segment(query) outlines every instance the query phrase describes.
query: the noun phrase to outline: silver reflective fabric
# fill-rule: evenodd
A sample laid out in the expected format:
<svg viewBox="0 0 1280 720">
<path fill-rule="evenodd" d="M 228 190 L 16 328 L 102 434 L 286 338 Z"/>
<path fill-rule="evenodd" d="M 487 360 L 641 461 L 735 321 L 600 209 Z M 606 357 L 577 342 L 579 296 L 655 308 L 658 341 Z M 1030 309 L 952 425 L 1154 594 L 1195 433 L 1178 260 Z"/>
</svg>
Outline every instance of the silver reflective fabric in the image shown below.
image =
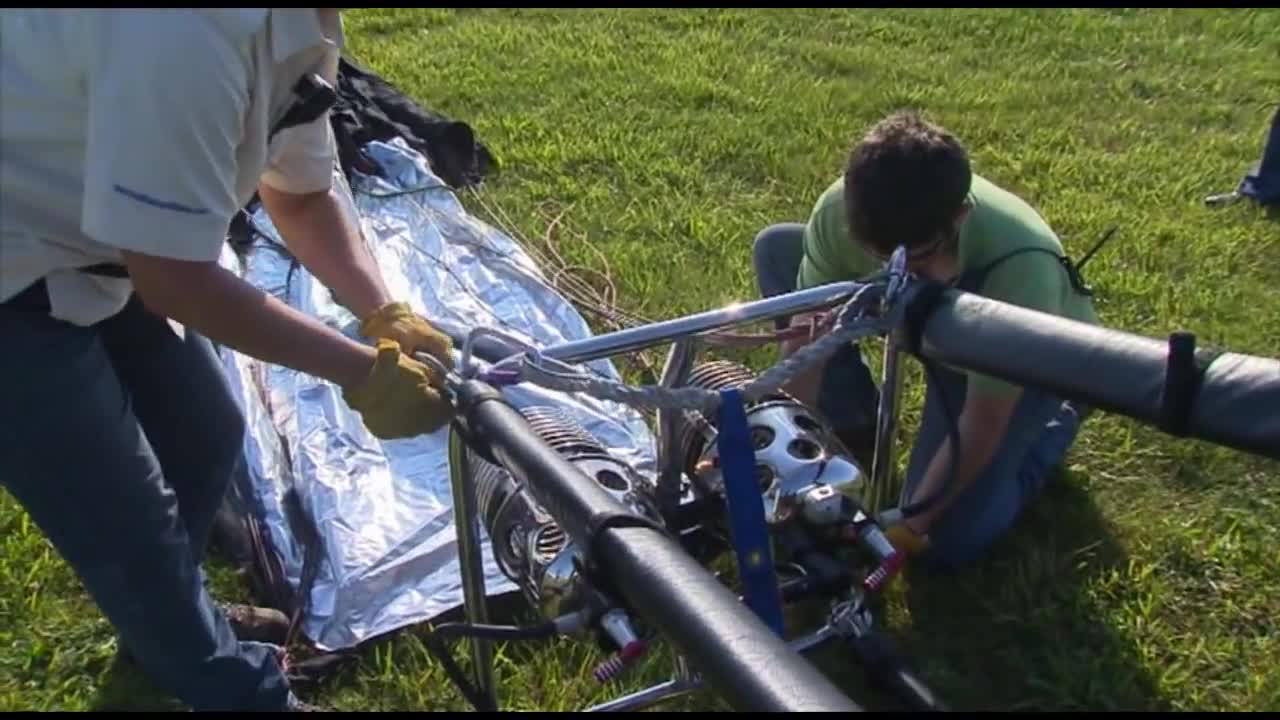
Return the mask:
<svg viewBox="0 0 1280 720">
<path fill-rule="evenodd" d="M 298 588 L 303 570 L 304 530 L 293 528 L 283 507 L 286 490 L 296 488 L 303 510 L 320 537 L 321 562 L 301 630 L 323 650 L 346 649 L 374 636 L 427 620 L 462 603 L 445 431 L 419 438 L 382 442 L 370 435 L 334 385 L 285 368 L 269 365 L 223 349 L 225 370 L 246 414 L 245 464 L 239 481 L 293 588 Z M 449 320 L 462 327 L 492 326 L 539 346 L 590 337 L 591 331 L 577 310 L 548 284 L 547 278 L 515 240 L 469 214 L 457 196 L 432 173 L 425 158 L 398 140 L 372 143 L 365 149 L 383 167 L 383 177 L 362 177 L 350 187 L 336 167 L 335 179 L 364 233 L 394 298 L 408 301 L 427 317 Z M 250 283 L 315 318 L 355 338 L 357 322 L 316 279 L 265 240 L 259 239 L 243 263 L 228 246 L 220 262 Z M 565 408 L 612 452 L 647 475 L 654 472 L 653 438 L 641 414 L 624 406 L 522 385 L 503 390 L 515 407 L 552 404 Z M 492 596 L 516 590 L 497 570 L 484 536 L 486 591 Z M 252 216 L 257 228 L 277 244 L 282 241 L 264 211 Z M 619 379 L 612 362 L 596 361 L 590 367 L 607 377 Z"/>
</svg>

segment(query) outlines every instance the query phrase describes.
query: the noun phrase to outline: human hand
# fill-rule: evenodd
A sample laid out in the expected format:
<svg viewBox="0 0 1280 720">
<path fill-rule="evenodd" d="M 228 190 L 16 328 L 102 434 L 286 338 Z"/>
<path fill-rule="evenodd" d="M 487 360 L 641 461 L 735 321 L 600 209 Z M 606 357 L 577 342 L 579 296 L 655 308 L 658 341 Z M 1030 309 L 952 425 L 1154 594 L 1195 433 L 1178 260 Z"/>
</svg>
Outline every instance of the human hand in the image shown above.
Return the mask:
<svg viewBox="0 0 1280 720">
<path fill-rule="evenodd" d="M 359 413 L 369 431 L 381 439 L 396 439 L 434 432 L 452 420 L 453 409 L 436 388 L 442 380 L 431 368 L 403 353 L 397 342 L 387 339 L 379 339 L 376 360 L 368 376 L 358 384 L 343 388 L 344 398 L 350 407 Z"/>
<path fill-rule="evenodd" d="M 422 351 L 436 358 L 448 369 L 454 366 L 451 351 L 453 347 L 452 339 L 432 326 L 425 318 L 414 312 L 408 304 L 403 302 L 391 302 L 382 306 L 362 319 L 359 330 L 363 336 L 376 339 L 386 339 L 395 341 L 406 355 L 412 356 L 417 352 Z"/>
<path fill-rule="evenodd" d="M 918 532 L 905 522 L 898 522 L 883 529 L 884 534 L 897 551 L 908 558 L 914 558 L 929 548 L 930 541 L 927 534 Z"/>
<path fill-rule="evenodd" d="M 815 312 L 797 315 L 792 317 L 784 339 L 781 344 L 784 356 L 792 354 L 801 348 L 816 341 L 828 333 L 834 321 L 834 315 L 826 312 Z"/>
</svg>

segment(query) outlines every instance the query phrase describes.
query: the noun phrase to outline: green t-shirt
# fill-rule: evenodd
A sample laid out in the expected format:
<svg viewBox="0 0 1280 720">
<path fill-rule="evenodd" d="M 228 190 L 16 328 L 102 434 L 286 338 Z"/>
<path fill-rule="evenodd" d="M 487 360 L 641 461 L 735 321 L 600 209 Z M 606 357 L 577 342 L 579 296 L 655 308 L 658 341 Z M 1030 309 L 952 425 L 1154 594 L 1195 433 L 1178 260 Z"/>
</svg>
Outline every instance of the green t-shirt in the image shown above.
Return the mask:
<svg viewBox="0 0 1280 720">
<path fill-rule="evenodd" d="M 983 286 L 975 291 L 989 298 L 1097 325 L 1098 319 L 1090 297 L 1077 293 L 1058 258 L 1065 254 L 1060 240 L 1043 218 L 1028 203 L 984 178 L 974 175 L 970 192 L 973 207 L 962 228 L 958 243 L 962 271 L 977 269 L 1014 250 L 1027 247 L 1045 248 L 1047 252 L 1024 252 L 1004 260 L 988 273 Z M 881 261 L 862 250 L 851 240 L 844 212 L 843 179 L 839 179 L 826 189 L 815 205 L 804 232 L 804 252 L 797 280 L 799 288 L 859 279 L 880 269 Z M 1018 386 L 979 373 L 967 372 L 971 392 L 1006 394 Z"/>
</svg>

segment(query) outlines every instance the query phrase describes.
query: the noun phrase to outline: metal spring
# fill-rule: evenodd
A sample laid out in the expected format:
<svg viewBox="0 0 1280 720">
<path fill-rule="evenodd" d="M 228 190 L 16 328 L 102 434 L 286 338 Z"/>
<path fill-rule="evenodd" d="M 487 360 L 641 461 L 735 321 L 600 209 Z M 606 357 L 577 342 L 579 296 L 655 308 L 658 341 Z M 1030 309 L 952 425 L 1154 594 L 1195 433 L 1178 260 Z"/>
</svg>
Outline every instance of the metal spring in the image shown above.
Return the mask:
<svg viewBox="0 0 1280 720">
<path fill-rule="evenodd" d="M 489 462 L 478 453 L 468 447 L 468 463 L 471 470 L 472 482 L 475 489 L 478 515 L 485 519 L 486 528 L 492 525 L 493 514 L 510 489 L 510 480 L 505 469 Z"/>
<path fill-rule="evenodd" d="M 755 380 L 757 376 L 751 369 L 737 362 L 728 360 L 715 360 L 698 364 L 691 371 L 686 385 L 716 392 L 730 388 L 743 386 Z M 695 465 L 703 450 L 706 436 L 694 423 L 682 418 L 676 434 L 678 447 L 686 472 L 693 474 Z M 764 400 L 786 397 L 783 393 L 774 393 Z M 708 422 L 714 427 L 716 418 L 707 418 Z"/>
<path fill-rule="evenodd" d="M 543 562 L 548 562 L 566 546 L 568 539 L 562 528 L 554 524 L 539 527 L 534 540 L 533 551 L 538 561 Z"/>
<path fill-rule="evenodd" d="M 519 410 L 534 432 L 558 452 L 569 457 L 594 453 L 605 454 L 604 450 L 598 441 L 592 436 L 563 409 L 556 406 L 534 406 Z M 479 515 L 486 518 L 488 525 L 492 520 L 491 513 L 506 496 L 500 490 L 510 487 L 506 470 L 487 461 L 477 453 L 468 449 L 469 456 L 476 493 Z"/>
<path fill-rule="evenodd" d="M 568 456 L 587 453 L 602 454 L 606 452 L 597 439 L 590 434 L 562 408 L 557 406 L 535 406 L 521 409 L 521 413 L 535 433 L 557 451 Z"/>
<path fill-rule="evenodd" d="M 870 592 L 878 592 L 889 576 L 889 569 L 883 566 L 879 566 L 864 579 L 864 588 Z"/>
<path fill-rule="evenodd" d="M 622 650 L 616 653 L 598 665 L 593 672 L 594 678 L 600 683 L 606 683 L 617 678 L 640 657 L 644 654 L 645 648 L 643 644 L 638 642 L 633 642 Z"/>
<path fill-rule="evenodd" d="M 617 678 L 626 667 L 625 662 L 619 654 L 615 654 L 604 661 L 597 666 L 594 671 L 594 677 L 598 682 L 603 683 L 611 681 Z"/>
</svg>

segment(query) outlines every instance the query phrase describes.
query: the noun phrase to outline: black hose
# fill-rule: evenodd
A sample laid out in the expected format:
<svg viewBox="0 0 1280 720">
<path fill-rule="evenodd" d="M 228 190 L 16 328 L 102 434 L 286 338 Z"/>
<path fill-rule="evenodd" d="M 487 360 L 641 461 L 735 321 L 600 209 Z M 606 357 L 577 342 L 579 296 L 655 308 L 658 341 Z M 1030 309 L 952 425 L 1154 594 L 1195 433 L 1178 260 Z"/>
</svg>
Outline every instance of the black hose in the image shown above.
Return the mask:
<svg viewBox="0 0 1280 720">
<path fill-rule="evenodd" d="M 427 633 L 425 639 L 429 651 L 435 656 L 450 679 L 471 705 L 479 712 L 494 712 L 498 710 L 487 694 L 481 692 L 471 681 L 455 660 L 445 641 L 462 637 L 480 637 L 497 640 L 539 639 L 555 636 L 559 631 L 554 621 L 532 626 L 516 626 L 451 622 L 440 624 Z"/>
<path fill-rule="evenodd" d="M 922 290 L 909 301 L 910 328 L 921 341 L 913 353 L 961 370 L 978 372 L 1019 385 L 1035 387 L 1067 400 L 1132 418 L 1175 436 L 1196 439 L 1269 458 L 1280 459 L 1280 374 L 1280 359 L 1204 349 L 1184 350 L 1193 338 L 1182 332 L 1160 340 L 1060 317 L 949 288 L 932 297 Z"/>
<path fill-rule="evenodd" d="M 690 661 L 690 665 L 736 710 L 747 712 L 859 712 L 864 711 L 794 650 L 725 586 L 701 566 L 672 539 L 643 527 L 609 528 L 598 537 L 598 554 L 622 597 Z"/>
<path fill-rule="evenodd" d="M 885 635 L 879 632 L 873 631 L 854 637 L 850 641 L 869 678 L 884 691 L 901 701 L 908 710 L 915 712 L 947 712 L 948 708 L 908 666 L 904 659 Z"/>
<path fill-rule="evenodd" d="M 861 711 L 861 709 L 766 625 L 725 586 L 689 555 L 674 537 L 636 515 L 534 433 L 524 417 L 487 384 L 472 380 L 452 384 L 461 436 L 479 452 L 492 457 L 528 488 L 585 555 L 585 571 L 602 589 L 621 598 L 656 631 L 677 647 L 712 688 L 739 710 L 768 712 Z"/>
<path fill-rule="evenodd" d="M 482 692 L 475 686 L 457 663 L 449 649 L 443 642 L 440 637 L 432 633 L 428 633 L 425 638 L 425 642 L 429 651 L 435 656 L 450 679 L 471 705 L 479 712 L 497 712 L 498 708 L 492 698 L 487 694 Z"/>
</svg>

